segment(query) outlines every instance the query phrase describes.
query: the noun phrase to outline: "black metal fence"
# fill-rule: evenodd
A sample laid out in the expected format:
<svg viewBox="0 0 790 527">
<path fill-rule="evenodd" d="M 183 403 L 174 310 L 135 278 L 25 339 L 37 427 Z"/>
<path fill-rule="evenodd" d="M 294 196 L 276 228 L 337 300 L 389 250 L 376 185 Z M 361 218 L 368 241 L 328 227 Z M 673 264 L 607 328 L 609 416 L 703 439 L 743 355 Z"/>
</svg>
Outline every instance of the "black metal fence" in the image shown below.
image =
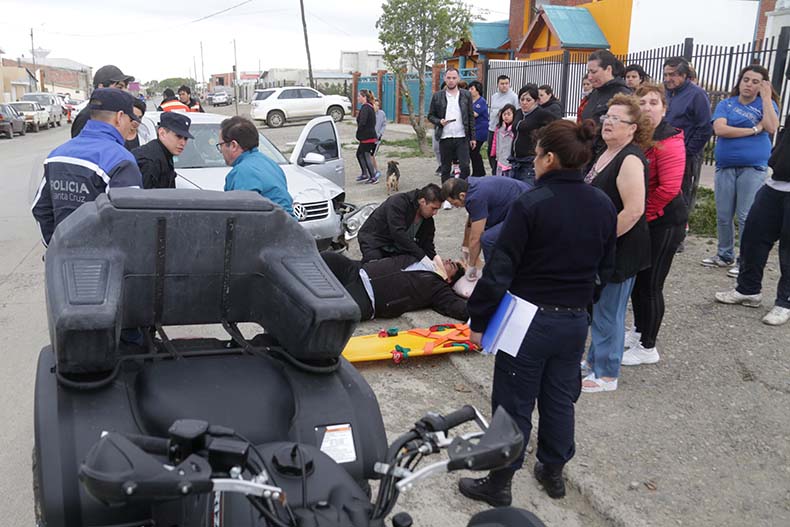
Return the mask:
<svg viewBox="0 0 790 527">
<path fill-rule="evenodd" d="M 783 27 L 779 36 L 733 46 L 719 46 L 695 44 L 693 38 L 688 38 L 682 43 L 618 56 L 624 65 L 639 64 L 652 79 L 659 82 L 663 79 L 663 64 L 667 58 L 681 56 L 687 59 L 696 70 L 699 85 L 708 92 L 712 110 L 732 89 L 742 68 L 752 64 L 760 64 L 768 69 L 775 89 L 780 95 L 780 119 L 790 111 L 788 53 L 790 46 L 790 27 Z M 587 70 L 587 53 L 564 51 L 541 59 L 523 61 L 503 60 L 488 60 L 485 89 L 489 99 L 497 88 L 497 77 L 504 74 L 510 77 L 514 92 L 529 82 L 539 85 L 549 84 L 564 106 L 565 116 L 575 116 L 582 96 L 582 82 Z M 706 151 L 706 162 L 712 162 L 713 149 L 709 147 Z"/>
</svg>

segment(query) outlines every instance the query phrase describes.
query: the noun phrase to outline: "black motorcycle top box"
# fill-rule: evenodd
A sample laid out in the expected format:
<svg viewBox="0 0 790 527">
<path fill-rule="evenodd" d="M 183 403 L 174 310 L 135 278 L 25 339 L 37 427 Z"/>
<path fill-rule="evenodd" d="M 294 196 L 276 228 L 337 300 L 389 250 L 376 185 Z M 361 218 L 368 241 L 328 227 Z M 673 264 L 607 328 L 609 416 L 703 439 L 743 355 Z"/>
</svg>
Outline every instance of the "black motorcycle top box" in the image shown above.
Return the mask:
<svg viewBox="0 0 790 527">
<path fill-rule="evenodd" d="M 119 358 L 119 340 L 122 328 L 238 322 L 256 322 L 266 329 L 291 356 L 304 361 L 338 358 L 359 317 L 357 305 L 324 265 L 311 238 L 304 229 L 277 205 L 253 192 L 240 191 L 228 193 L 169 189 L 160 190 L 112 189 L 109 195 L 100 195 L 95 202 L 84 204 L 58 226 L 46 254 L 46 290 L 51 340 L 61 375 L 112 371 Z"/>
</svg>

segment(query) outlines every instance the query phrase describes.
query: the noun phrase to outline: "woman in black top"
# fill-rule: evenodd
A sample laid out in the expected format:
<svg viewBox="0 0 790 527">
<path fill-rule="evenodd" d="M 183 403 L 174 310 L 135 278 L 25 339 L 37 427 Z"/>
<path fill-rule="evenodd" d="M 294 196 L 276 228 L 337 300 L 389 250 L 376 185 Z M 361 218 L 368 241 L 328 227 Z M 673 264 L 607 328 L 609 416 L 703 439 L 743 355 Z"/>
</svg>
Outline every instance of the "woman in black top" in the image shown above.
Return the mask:
<svg viewBox="0 0 790 527">
<path fill-rule="evenodd" d="M 538 88 L 538 98 L 540 107 L 552 114 L 557 119 L 562 118 L 564 111 L 562 103 L 559 100 L 553 93 L 551 86 L 545 83 Z"/>
<path fill-rule="evenodd" d="M 624 348 L 626 307 L 638 272 L 650 266 L 650 238 L 645 212 L 648 178 L 648 164 L 642 150 L 650 145 L 653 128 L 647 116 L 641 114 L 639 101 L 635 96 L 618 94 L 610 100 L 607 112 L 601 118 L 601 135 L 606 146 L 585 178 L 587 182 L 603 190 L 613 202 L 618 212 L 616 261 L 614 273 L 604 285 L 600 298 L 593 308 L 591 331 L 591 343 L 586 362 L 592 372 L 584 379 L 582 390 L 586 392 L 616 391 Z"/>
<path fill-rule="evenodd" d="M 533 185 L 535 181 L 535 175 L 533 165 L 535 153 L 535 142 L 534 135 L 537 130 L 557 119 L 553 114 L 540 107 L 538 100 L 538 88 L 533 84 L 528 84 L 519 91 L 519 101 L 520 107 L 515 116 L 513 126 L 515 134 L 513 143 L 512 166 L 512 177 Z"/>
<path fill-rule="evenodd" d="M 355 181 L 360 182 L 376 183 L 378 180 L 373 162 L 373 155 L 376 147 L 377 137 L 375 126 L 375 110 L 373 104 L 374 98 L 373 94 L 366 90 L 361 90 L 359 96 L 362 103 L 357 116 L 357 125 L 356 139 L 360 142 L 356 154 L 361 169 L 361 173 Z"/>
<path fill-rule="evenodd" d="M 516 421 L 528 442 L 532 428 L 531 416 L 537 399 L 540 415 L 535 475 L 552 498 L 564 496 L 563 467 L 574 455 L 574 406 L 581 389 L 580 363 L 587 334 L 589 317 L 587 308 L 593 301 L 596 277 L 608 275 L 613 267 L 617 217 L 614 206 L 602 191 L 584 184 L 581 168 L 588 162 L 596 127 L 591 120 L 580 125 L 559 119 L 538 131 L 534 163 L 537 185 L 515 200 L 501 230 L 491 257 L 467 305 L 470 316 L 471 341 L 480 345 L 483 332 L 495 330 L 488 325 L 507 291 L 534 305 L 537 310 L 514 357 L 501 349 L 496 355 L 492 395 L 492 409 L 502 406 Z M 509 505 L 511 501 L 510 483 L 514 474 L 523 464 L 524 452 L 511 467 L 493 472 L 481 479 L 462 478 L 458 488 L 465 496 L 497 506 Z"/>
</svg>

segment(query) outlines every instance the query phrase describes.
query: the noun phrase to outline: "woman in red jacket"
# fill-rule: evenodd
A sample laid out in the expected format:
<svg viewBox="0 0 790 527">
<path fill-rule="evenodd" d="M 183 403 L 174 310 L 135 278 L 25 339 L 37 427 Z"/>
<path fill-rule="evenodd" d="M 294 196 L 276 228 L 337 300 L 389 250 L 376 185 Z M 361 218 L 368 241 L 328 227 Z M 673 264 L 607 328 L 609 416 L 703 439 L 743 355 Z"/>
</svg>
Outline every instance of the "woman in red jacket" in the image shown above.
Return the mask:
<svg viewBox="0 0 790 527">
<path fill-rule="evenodd" d="M 645 212 L 651 236 L 651 267 L 638 273 L 631 298 L 634 315 L 635 327 L 626 336 L 625 345 L 627 349 L 623 355 L 622 364 L 628 366 L 657 363 L 660 356 L 656 349 L 656 340 L 665 310 L 663 287 L 677 249 L 683 238 L 688 214 L 681 188 L 685 166 L 685 151 L 683 131 L 672 127 L 664 118 L 667 107 L 663 85 L 643 84 L 636 91 L 642 113 L 648 116 L 655 129 L 653 135 L 654 144 L 645 153 L 649 163 L 649 177 L 646 208 Z"/>
</svg>

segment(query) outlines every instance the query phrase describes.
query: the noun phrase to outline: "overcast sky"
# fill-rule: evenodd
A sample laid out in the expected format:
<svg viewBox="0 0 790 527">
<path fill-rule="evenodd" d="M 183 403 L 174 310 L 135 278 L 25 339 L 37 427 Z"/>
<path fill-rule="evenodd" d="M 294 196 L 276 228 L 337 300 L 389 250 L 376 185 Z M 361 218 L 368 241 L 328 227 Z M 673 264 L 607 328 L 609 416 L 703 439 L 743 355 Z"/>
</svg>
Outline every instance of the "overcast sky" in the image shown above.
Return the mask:
<svg viewBox="0 0 790 527">
<path fill-rule="evenodd" d="M 281 67 L 307 68 L 298 0 L 252 0 L 240 6 L 201 21 L 197 20 L 238 4 L 245 0 L 190 0 L 155 2 L 142 0 L 0 0 L 0 47 L 8 57 L 30 56 L 30 28 L 32 24 L 36 46 L 51 50 L 50 57 L 69 58 L 96 68 L 111 63 L 143 81 L 168 77 L 193 75 L 193 56 L 197 66 L 197 78 L 201 77 L 200 44 L 202 40 L 205 75 L 231 71 L 233 63 L 233 38 L 236 42 L 239 69 L 245 71 Z M 638 50 L 676 42 L 693 35 L 700 43 L 733 44 L 750 40 L 757 2 L 739 0 L 634 0 L 631 49 Z M 350 2 L 319 0 L 304 0 L 314 69 L 338 69 L 341 50 L 380 49 L 374 24 L 381 14 L 381 0 L 354 0 Z M 487 21 L 508 18 L 509 0 L 484 0 L 473 4 L 488 7 Z"/>
</svg>

